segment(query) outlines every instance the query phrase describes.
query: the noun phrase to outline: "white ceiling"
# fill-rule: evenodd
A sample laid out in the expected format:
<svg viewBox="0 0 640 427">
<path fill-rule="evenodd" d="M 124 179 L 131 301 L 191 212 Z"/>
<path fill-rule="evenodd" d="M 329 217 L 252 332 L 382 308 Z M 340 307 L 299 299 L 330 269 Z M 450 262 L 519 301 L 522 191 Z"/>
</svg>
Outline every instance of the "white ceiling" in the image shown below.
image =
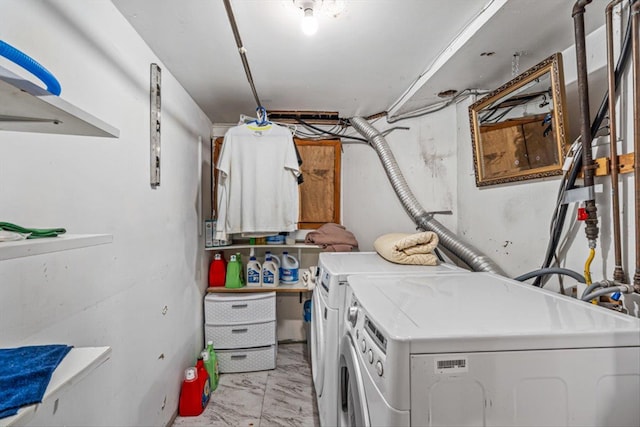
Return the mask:
<svg viewBox="0 0 640 427">
<path fill-rule="evenodd" d="M 492 89 L 512 78 L 513 53 L 520 52 L 519 67 L 522 71 L 557 51 L 562 51 L 573 44 L 572 1 L 562 0 L 345 0 L 345 10 L 336 17 L 319 11 L 319 31 L 313 36 L 305 36 L 300 29 L 301 11 L 295 7 L 292 0 L 230 0 L 261 103 L 269 110 L 293 110 L 338 111 L 341 117 L 366 116 L 388 110 L 393 114 L 405 112 L 438 102 L 437 93 L 447 89 L 462 90 L 466 88 Z M 255 105 L 222 0 L 111 0 L 214 123 L 234 123 L 240 114 L 254 115 Z M 603 24 L 606 0 L 596 0 L 587 7 L 586 21 L 587 33 Z M 484 52 L 496 52 L 490 56 L 480 56 Z"/>
</svg>

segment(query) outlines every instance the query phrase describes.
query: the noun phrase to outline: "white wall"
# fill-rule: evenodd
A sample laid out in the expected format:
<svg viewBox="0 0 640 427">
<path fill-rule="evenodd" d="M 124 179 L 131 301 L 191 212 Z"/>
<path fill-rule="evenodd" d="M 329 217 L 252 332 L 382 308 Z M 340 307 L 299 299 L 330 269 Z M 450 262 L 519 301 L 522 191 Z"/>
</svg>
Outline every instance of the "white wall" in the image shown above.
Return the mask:
<svg viewBox="0 0 640 427">
<path fill-rule="evenodd" d="M 548 240 L 550 222 L 561 177 L 556 177 L 481 188 L 475 187 L 470 131 L 467 108 L 474 101 L 468 99 L 457 106 L 458 172 L 458 225 L 460 234 L 467 237 L 479 249 L 488 255 L 512 277 L 537 269 L 542 264 Z M 612 279 L 614 266 L 611 217 L 610 177 L 599 177 L 594 180 L 603 189 L 596 196 L 600 232 L 596 256 L 591 266 L 592 280 Z M 606 50 L 604 29 L 600 28 L 587 37 L 591 114 L 593 118 L 606 90 L 606 75 L 605 66 Z M 633 204 L 633 174 L 620 175 L 621 202 L 622 210 L 623 264 L 625 272 L 632 277 L 635 266 L 633 235 L 633 225 L 635 214 Z M 589 252 L 582 222 L 576 222 L 576 206 L 572 205 L 568 210 L 566 224 L 566 253 L 561 266 L 582 273 Z M 563 51 L 570 128 L 569 140 L 573 141 L 579 133 L 576 74 L 575 48 L 571 46 Z M 631 84 L 627 78 L 621 89 L 624 116 L 618 137 L 624 140 L 618 144 L 620 154 L 633 151 L 631 116 Z M 594 140 L 594 157 L 609 157 L 608 136 Z M 558 289 L 554 278 L 549 284 L 550 289 Z M 565 283 L 576 283 L 571 279 L 565 278 Z M 558 45 L 558 50 L 565 48 Z"/>
<path fill-rule="evenodd" d="M 39 412 L 34 424 L 101 425 L 165 425 L 176 411 L 183 370 L 194 362 L 202 343 L 202 298 L 205 287 L 206 262 L 200 233 L 199 190 L 209 193 L 209 137 L 211 123 L 164 66 L 162 77 L 162 184 L 156 191 L 149 186 L 149 68 L 151 62 L 160 62 L 109 1 L 38 1 L 0 0 L 0 38 L 20 49 L 47 67 L 61 81 L 63 99 L 120 129 L 119 139 L 9 132 L 0 132 L 0 220 L 31 227 L 65 227 L 69 233 L 106 233 L 114 235 L 111 244 L 0 262 L 0 347 L 53 343 L 63 343 L 76 346 L 112 346 L 112 358 L 60 399 L 55 416 L 50 406 Z M 202 141 L 202 171 L 199 164 L 199 137 Z M 210 211 L 206 196 L 204 212 Z"/>
<path fill-rule="evenodd" d="M 409 130 L 396 130 L 385 137 L 409 187 L 420 204 L 427 211 L 453 211 L 454 215 L 436 215 L 436 219 L 452 230 L 456 227 L 455 207 L 457 195 L 455 111 L 449 108 L 421 118 L 404 120 L 395 124 L 388 124 L 385 120 L 372 125 L 381 132 L 394 126 L 409 127 Z M 343 225 L 355 234 L 361 251 L 371 251 L 376 238 L 384 234 L 395 232 L 412 233 L 416 232 L 416 226 L 402 206 L 387 177 L 381 162 L 373 147 L 360 143 L 345 143 L 343 147 L 342 168 L 342 207 Z"/>
<path fill-rule="evenodd" d="M 509 276 L 514 277 L 539 268 L 543 260 L 548 240 L 550 218 L 553 212 L 560 179 L 556 177 L 478 188 L 475 184 L 468 106 L 475 100 L 468 98 L 438 113 L 399 122 L 394 125 L 411 127 L 410 131 L 396 130 L 386 138 L 411 189 L 426 210 L 453 210 L 454 217 L 442 216 L 435 217 L 459 235 L 461 240 L 471 244 L 495 261 Z M 344 144 L 342 179 L 343 193 L 343 224 L 354 232 L 359 241 L 361 250 L 372 250 L 375 238 L 386 232 L 415 232 L 415 226 L 398 201 L 373 149 L 361 144 Z M 595 259 L 591 266 L 593 281 L 612 277 L 614 265 L 609 189 L 610 177 L 595 178 L 602 189 L 597 195 L 600 235 Z M 604 28 L 600 28 L 587 36 L 591 115 L 594 116 L 606 89 L 606 49 Z M 633 204 L 633 174 L 620 176 L 621 201 L 623 214 L 622 237 L 625 271 L 632 277 L 635 265 L 633 227 L 635 214 Z M 561 266 L 582 273 L 588 252 L 583 223 L 575 222 L 576 206 L 568 210 L 566 225 L 566 257 Z M 555 46 L 563 54 L 569 125 L 569 140 L 573 141 L 579 134 L 575 47 Z M 632 133 L 631 83 L 627 77 L 622 86 L 622 101 L 619 153 L 633 152 Z M 608 137 L 602 137 L 594 141 L 594 157 L 608 157 Z M 553 278 L 547 286 L 557 290 L 557 280 Z M 375 123 L 381 132 L 392 125 Z M 575 283 L 574 279 L 565 278 L 565 283 Z"/>
</svg>

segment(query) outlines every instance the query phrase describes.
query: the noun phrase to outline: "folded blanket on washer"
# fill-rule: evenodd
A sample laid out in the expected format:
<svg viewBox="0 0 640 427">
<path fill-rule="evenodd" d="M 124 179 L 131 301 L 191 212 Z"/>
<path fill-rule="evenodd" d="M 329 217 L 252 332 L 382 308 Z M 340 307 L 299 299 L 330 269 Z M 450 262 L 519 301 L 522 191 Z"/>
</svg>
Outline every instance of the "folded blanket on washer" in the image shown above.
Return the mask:
<svg viewBox="0 0 640 427">
<path fill-rule="evenodd" d="M 308 233 L 305 238 L 305 242 L 315 244 L 322 247 L 325 251 L 348 252 L 358 247 L 358 243 L 354 235 L 343 226 L 335 223 L 328 223 L 324 224 L 316 230 Z"/>
<path fill-rule="evenodd" d="M 399 264 L 424 265 L 438 265 L 438 258 L 433 252 L 436 248 L 439 241 L 437 234 L 433 232 L 428 231 L 413 234 L 401 233 L 394 233 L 386 234 L 377 238 L 373 245 L 380 256 L 391 262 Z"/>
</svg>

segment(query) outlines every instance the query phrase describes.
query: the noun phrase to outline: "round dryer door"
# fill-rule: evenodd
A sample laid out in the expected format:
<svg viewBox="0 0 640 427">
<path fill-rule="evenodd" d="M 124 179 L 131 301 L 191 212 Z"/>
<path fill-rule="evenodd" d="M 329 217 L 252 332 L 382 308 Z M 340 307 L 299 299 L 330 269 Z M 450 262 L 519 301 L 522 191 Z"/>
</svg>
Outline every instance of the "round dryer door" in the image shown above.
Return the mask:
<svg viewBox="0 0 640 427">
<path fill-rule="evenodd" d="M 362 371 L 357 359 L 356 348 L 351 337 L 348 335 L 343 337 L 342 342 L 342 349 L 340 357 L 340 389 L 339 412 L 339 425 L 344 427 L 349 426 L 370 426 L 369 416 L 366 398 L 362 376 Z"/>
<path fill-rule="evenodd" d="M 312 299 L 311 331 L 311 361 L 312 375 L 315 389 L 317 396 L 322 396 L 324 383 L 325 349 L 325 336 L 326 320 L 324 316 L 326 305 L 323 300 L 320 290 L 316 288 L 313 293 Z"/>
</svg>

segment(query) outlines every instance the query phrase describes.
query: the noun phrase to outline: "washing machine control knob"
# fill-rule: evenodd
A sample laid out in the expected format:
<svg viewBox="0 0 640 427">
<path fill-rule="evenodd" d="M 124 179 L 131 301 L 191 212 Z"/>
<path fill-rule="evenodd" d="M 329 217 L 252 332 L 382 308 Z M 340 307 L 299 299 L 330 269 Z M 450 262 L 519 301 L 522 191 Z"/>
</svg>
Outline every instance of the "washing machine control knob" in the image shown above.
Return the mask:
<svg viewBox="0 0 640 427">
<path fill-rule="evenodd" d="M 361 342 L 361 351 L 364 353 L 366 350 L 366 341 L 363 339 Z"/>
<path fill-rule="evenodd" d="M 378 375 L 381 376 L 382 376 L 384 371 L 383 369 L 383 365 L 381 361 L 379 359 L 376 364 L 376 370 Z"/>
<path fill-rule="evenodd" d="M 370 349 L 368 353 L 368 357 L 369 363 L 371 363 L 372 364 L 374 359 L 374 355 L 372 350 Z"/>
<path fill-rule="evenodd" d="M 359 310 L 357 306 L 353 305 L 355 306 L 350 306 L 348 312 L 348 321 L 351 323 L 352 327 L 355 327 L 357 321 L 358 315 Z"/>
</svg>

